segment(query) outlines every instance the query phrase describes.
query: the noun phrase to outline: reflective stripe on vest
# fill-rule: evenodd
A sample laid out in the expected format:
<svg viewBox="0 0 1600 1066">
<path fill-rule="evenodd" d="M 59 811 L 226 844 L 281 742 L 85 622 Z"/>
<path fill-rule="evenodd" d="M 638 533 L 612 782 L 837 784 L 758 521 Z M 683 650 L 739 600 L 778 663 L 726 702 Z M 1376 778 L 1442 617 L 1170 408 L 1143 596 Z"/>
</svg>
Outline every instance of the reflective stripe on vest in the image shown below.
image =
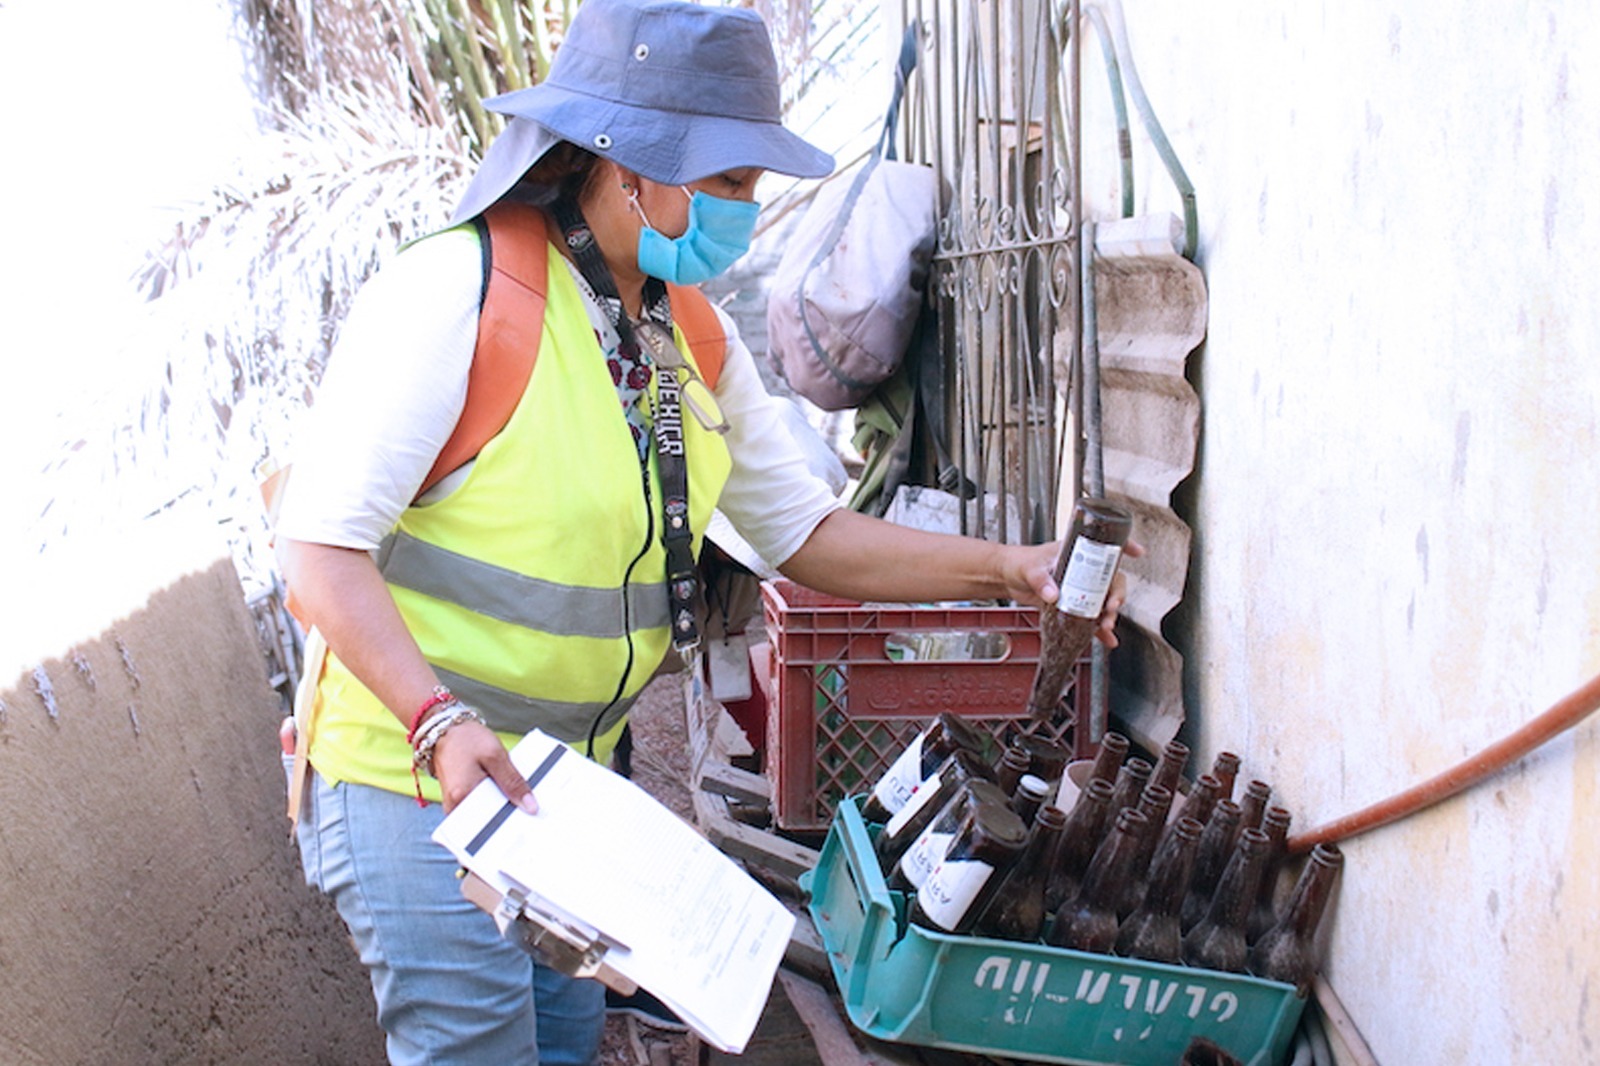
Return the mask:
<svg viewBox="0 0 1600 1066">
<path fill-rule="evenodd" d="M 547 315 L 531 377 L 503 431 L 485 443 L 459 485 L 440 501 L 409 507 L 379 554 L 379 565 L 408 628 L 442 681 L 500 732 L 520 734 L 536 727 L 574 745 L 607 733 L 619 723 L 668 650 L 665 562 L 660 539 L 660 489 L 651 462 L 647 502 L 633 440 L 577 287 L 566 269 L 550 271 Z M 687 418 L 685 428 L 693 529 L 704 531 L 731 464 L 724 441 Z M 333 713 L 386 714 L 371 697 L 372 707 L 328 708 Z M 357 687 L 341 683 L 335 690 L 349 694 Z"/>
</svg>

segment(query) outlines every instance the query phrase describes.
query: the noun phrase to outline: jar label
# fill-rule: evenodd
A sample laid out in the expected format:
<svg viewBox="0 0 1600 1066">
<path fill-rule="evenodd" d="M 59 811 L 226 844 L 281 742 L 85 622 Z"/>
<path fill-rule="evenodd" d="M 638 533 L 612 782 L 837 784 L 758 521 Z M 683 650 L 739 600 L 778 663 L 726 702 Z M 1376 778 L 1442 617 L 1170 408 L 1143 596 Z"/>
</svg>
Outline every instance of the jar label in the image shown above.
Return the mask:
<svg viewBox="0 0 1600 1066">
<path fill-rule="evenodd" d="M 947 859 L 938 863 L 918 891 L 917 900 L 924 914 L 942 929 L 954 931 L 977 898 L 994 870 L 988 863 L 970 859 L 951 860 Z"/>
<path fill-rule="evenodd" d="M 902 872 L 914 887 L 920 887 L 927 879 L 932 870 L 945 855 L 955 834 L 951 832 L 938 832 L 931 826 L 922 832 L 900 860 Z"/>
<path fill-rule="evenodd" d="M 1062 582 L 1057 606 L 1063 613 L 1086 618 L 1097 618 L 1100 614 L 1121 554 L 1120 547 L 1099 542 L 1080 536 L 1074 544 Z"/>
<path fill-rule="evenodd" d="M 923 734 L 919 733 L 902 752 L 874 786 L 872 796 L 892 815 L 900 811 L 923 780 L 921 773 Z"/>
<path fill-rule="evenodd" d="M 915 787 L 906 803 L 893 816 L 885 827 L 884 833 L 890 835 L 900 832 L 915 816 L 919 810 L 927 805 L 938 792 L 938 778 L 936 774 Z"/>
</svg>

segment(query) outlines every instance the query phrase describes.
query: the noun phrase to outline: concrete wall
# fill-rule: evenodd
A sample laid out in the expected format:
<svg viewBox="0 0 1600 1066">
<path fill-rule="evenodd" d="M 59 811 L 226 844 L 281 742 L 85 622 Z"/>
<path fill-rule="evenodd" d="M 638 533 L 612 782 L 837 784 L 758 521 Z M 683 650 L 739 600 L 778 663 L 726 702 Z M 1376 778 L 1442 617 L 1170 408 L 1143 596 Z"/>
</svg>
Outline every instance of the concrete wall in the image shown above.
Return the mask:
<svg viewBox="0 0 1600 1066">
<path fill-rule="evenodd" d="M 0 695 L 0 984 L 0 1061 L 14 1066 L 227 1064 L 259 1062 L 354 1064 L 384 1061 L 365 974 L 331 905 L 304 885 L 283 812 L 284 779 L 275 738 L 280 712 L 232 562 L 200 555 L 200 565 L 148 592 L 148 603 L 18 676 Z M 96 618 L 93 565 L 30 596 L 10 597 L 6 610 L 13 620 L 44 612 L 45 598 L 76 604 L 82 618 Z M 141 570 L 137 552 L 119 560 L 101 552 L 97 566 Z"/>
<path fill-rule="evenodd" d="M 1209 339 L 1190 364 L 1204 407 L 1199 471 L 1179 492 L 1196 534 L 1189 602 L 1169 628 L 1187 655 L 1186 689 L 1199 759 L 1227 746 L 1244 754 L 1246 774 L 1271 780 L 1303 829 L 1388 796 L 1500 738 L 1600 671 L 1600 303 L 1594 296 L 1600 213 L 1600 10 L 1585 2 L 1440 4 L 1318 0 L 1282 5 L 1126 0 L 1127 33 L 1146 89 L 1198 191 L 1201 264 L 1210 290 Z M 1382 1062 L 1600 1062 L 1600 723 L 1592 720 L 1478 788 L 1420 816 L 1350 841 L 1327 973 Z M 1115 142 L 1097 41 L 1084 60 L 1086 193 L 1099 218 L 1116 212 Z M 1139 211 L 1180 209 L 1148 141 L 1136 134 Z"/>
</svg>

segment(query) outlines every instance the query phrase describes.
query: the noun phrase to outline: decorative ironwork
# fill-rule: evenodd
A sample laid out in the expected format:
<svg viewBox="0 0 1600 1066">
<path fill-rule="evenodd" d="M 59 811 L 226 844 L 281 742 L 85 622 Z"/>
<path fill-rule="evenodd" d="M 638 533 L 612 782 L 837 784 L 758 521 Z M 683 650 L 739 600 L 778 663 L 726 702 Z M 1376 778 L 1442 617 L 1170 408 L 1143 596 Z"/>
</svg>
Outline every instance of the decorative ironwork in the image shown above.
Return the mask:
<svg viewBox="0 0 1600 1066">
<path fill-rule="evenodd" d="M 1063 462 L 1075 460 L 1076 449 L 1064 446 L 1065 383 L 1057 381 L 1057 368 L 1076 365 L 1080 292 L 1078 277 L 1077 57 L 1067 29 L 1078 24 L 1078 0 L 906 0 L 902 18 L 921 22 L 925 50 L 908 90 L 902 157 L 933 165 L 944 180 L 932 292 L 938 301 L 944 369 L 946 446 L 968 483 L 965 531 L 1010 542 L 1039 542 L 1053 538 Z"/>
</svg>

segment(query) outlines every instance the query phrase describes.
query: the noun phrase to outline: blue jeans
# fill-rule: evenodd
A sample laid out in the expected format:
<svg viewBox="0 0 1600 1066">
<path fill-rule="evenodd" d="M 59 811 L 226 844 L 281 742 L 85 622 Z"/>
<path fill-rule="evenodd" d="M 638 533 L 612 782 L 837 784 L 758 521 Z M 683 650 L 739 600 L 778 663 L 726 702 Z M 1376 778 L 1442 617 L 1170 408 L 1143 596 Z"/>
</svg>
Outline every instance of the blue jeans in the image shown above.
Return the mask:
<svg viewBox="0 0 1600 1066">
<path fill-rule="evenodd" d="M 370 974 L 390 1062 L 396 1066 L 586 1066 L 596 1060 L 604 1023 L 604 987 L 596 981 L 572 979 L 540 963 L 501 936 L 492 917 L 461 895 L 454 855 L 430 839 L 444 812 L 437 803 L 421 809 L 412 797 L 354 784 L 331 785 L 315 774 L 297 832 L 307 883 L 332 897 Z"/>
</svg>

